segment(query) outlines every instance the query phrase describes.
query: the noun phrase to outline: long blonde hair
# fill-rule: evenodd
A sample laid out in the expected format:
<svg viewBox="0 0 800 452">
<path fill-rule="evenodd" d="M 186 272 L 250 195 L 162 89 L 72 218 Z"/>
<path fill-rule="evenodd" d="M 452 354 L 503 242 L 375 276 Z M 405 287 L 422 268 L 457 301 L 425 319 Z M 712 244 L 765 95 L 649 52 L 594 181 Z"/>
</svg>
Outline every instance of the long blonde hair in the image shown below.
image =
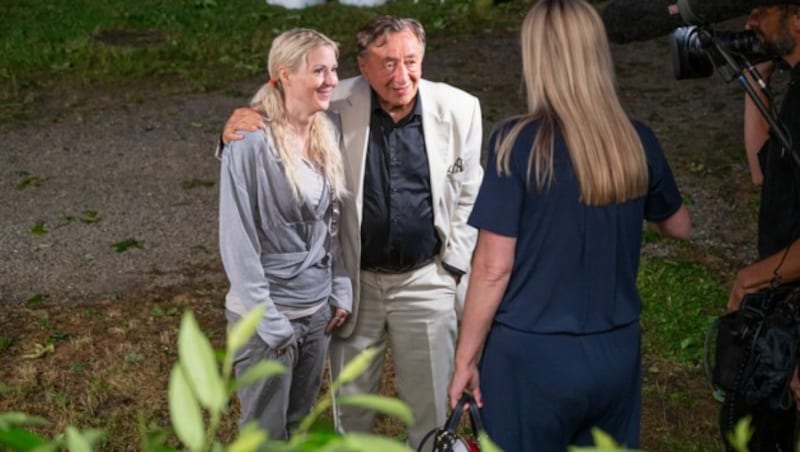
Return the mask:
<svg viewBox="0 0 800 452">
<path fill-rule="evenodd" d="M 646 193 L 648 182 L 647 162 L 641 141 L 633 125 L 619 102 L 610 50 L 604 27 L 595 9 L 584 0 L 539 0 L 529 11 L 523 22 L 521 33 L 522 62 L 529 111 L 511 127 L 508 122 L 498 128 L 497 170 L 510 175 L 510 154 L 522 128 L 534 121 L 540 121 L 528 163 L 527 180 L 531 181 L 531 171 L 535 171 L 536 190 L 546 191 L 552 182 L 554 140 L 559 129 L 564 138 L 579 186 L 581 202 L 587 205 L 601 206 L 636 198 Z"/>
<path fill-rule="evenodd" d="M 285 95 L 278 76 L 280 68 L 285 68 L 294 73 L 303 68 L 307 61 L 308 54 L 317 47 L 326 46 L 333 48 L 338 59 L 338 44 L 321 33 L 311 29 L 295 28 L 282 33 L 272 41 L 268 58 L 268 70 L 270 81 L 262 85 L 249 104 L 267 118 L 272 136 L 275 142 L 276 148 L 295 196 L 299 196 L 303 192 L 299 180 L 296 154 L 287 145 L 287 138 L 289 134 L 289 125 L 285 102 Z M 320 111 L 314 114 L 310 125 L 309 159 L 320 168 L 333 189 L 335 195 L 340 198 L 346 194 L 341 154 L 332 125 L 325 112 Z"/>
</svg>

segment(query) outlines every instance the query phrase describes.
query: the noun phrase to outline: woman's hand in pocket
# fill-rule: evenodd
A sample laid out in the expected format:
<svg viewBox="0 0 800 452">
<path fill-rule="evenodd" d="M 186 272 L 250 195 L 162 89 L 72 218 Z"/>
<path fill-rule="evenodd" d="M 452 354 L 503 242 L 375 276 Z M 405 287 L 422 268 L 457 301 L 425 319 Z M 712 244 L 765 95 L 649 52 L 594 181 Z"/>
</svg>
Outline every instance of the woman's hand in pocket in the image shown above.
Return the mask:
<svg viewBox="0 0 800 452">
<path fill-rule="evenodd" d="M 348 311 L 342 308 L 336 308 L 333 315 L 327 324 L 325 330 L 325 334 L 330 334 L 337 328 L 341 327 L 344 323 L 349 315 Z"/>
</svg>

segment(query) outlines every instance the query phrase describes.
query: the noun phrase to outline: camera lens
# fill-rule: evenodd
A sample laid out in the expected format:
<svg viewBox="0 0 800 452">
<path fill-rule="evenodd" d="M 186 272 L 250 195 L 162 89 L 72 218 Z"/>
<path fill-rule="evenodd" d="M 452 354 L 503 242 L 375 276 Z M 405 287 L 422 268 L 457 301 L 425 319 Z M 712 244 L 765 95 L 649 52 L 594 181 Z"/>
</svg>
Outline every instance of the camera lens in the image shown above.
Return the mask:
<svg viewBox="0 0 800 452">
<path fill-rule="evenodd" d="M 723 64 L 719 56 L 717 62 L 713 61 L 706 49 L 710 49 L 716 46 L 726 51 L 736 58 L 745 59 L 753 63 L 764 61 L 770 58 L 762 49 L 757 37 L 752 31 L 730 32 L 715 32 L 708 27 L 688 26 L 675 29 L 670 37 L 670 55 L 676 80 L 711 76 L 716 66 Z"/>
<path fill-rule="evenodd" d="M 700 78 L 709 76 L 714 72 L 714 67 L 703 49 L 698 33 L 698 28 L 695 26 L 677 27 L 673 32 L 671 36 L 669 49 L 675 78 L 679 80 L 693 78 Z"/>
</svg>

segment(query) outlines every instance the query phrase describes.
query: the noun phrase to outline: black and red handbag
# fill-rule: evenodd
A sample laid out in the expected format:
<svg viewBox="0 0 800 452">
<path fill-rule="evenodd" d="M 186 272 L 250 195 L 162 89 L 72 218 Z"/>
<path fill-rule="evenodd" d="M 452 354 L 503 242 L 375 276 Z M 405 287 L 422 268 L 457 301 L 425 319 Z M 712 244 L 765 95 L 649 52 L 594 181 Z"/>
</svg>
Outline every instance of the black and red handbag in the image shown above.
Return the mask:
<svg viewBox="0 0 800 452">
<path fill-rule="evenodd" d="M 471 394 L 465 392 L 460 398 L 447 420 L 444 426 L 435 428 L 428 432 L 423 439 L 417 449 L 417 452 L 429 451 L 438 452 L 479 452 L 480 449 L 476 440 L 459 434 L 458 429 L 461 419 L 465 412 L 465 408 L 468 404 L 468 409 L 473 433 L 476 437 L 483 428 L 477 404 Z M 433 438 L 432 445 L 432 449 L 424 446 Z"/>
</svg>

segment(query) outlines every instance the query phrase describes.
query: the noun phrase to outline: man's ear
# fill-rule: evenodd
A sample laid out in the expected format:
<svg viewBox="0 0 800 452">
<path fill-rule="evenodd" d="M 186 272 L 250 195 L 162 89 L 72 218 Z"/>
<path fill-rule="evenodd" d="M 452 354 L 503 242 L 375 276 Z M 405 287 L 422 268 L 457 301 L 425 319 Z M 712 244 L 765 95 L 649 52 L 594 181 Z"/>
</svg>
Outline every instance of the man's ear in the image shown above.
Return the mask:
<svg viewBox="0 0 800 452">
<path fill-rule="evenodd" d="M 367 63 L 366 60 L 366 56 L 359 55 L 358 57 L 357 55 L 357 64 L 360 72 L 363 77 L 365 74 L 365 68 Z"/>
</svg>

